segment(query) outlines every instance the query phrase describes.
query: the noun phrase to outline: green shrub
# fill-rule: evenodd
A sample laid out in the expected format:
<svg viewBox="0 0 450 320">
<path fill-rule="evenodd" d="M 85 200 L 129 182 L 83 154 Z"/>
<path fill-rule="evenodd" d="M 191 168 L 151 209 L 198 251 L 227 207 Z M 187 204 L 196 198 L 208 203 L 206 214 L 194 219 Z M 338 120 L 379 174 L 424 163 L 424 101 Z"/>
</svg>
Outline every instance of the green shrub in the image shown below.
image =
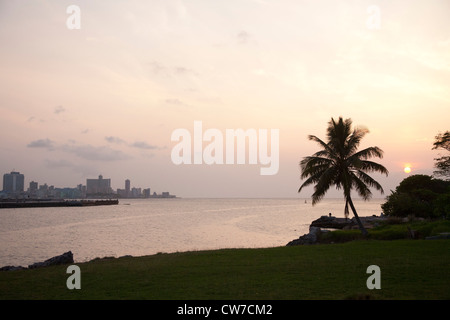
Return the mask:
<svg viewBox="0 0 450 320">
<path fill-rule="evenodd" d="M 367 238 L 363 237 L 359 230 L 338 230 L 322 233 L 319 238 L 319 243 L 338 243 L 347 242 L 355 240 L 371 239 L 372 240 L 389 240 L 408 239 L 411 237 L 408 229 L 415 231 L 418 239 L 423 239 L 429 236 L 433 236 L 445 232 L 450 232 L 450 220 L 426 221 L 402 222 L 400 224 L 401 219 L 389 219 L 383 224 L 375 228 L 369 230 L 369 234 Z"/>
<path fill-rule="evenodd" d="M 413 175 L 403 180 L 396 189 L 386 198 L 386 202 L 381 206 L 385 214 L 389 216 L 407 217 L 412 216 L 426 218 L 450 217 L 450 181 L 445 181 L 438 179 L 434 179 L 430 176 L 424 175 Z"/>
<path fill-rule="evenodd" d="M 363 239 L 363 237 L 360 231 L 361 230 L 353 229 L 351 230 L 338 230 L 327 232 L 321 233 L 318 240 L 321 243 L 337 243 L 348 242 L 350 241 Z"/>
</svg>

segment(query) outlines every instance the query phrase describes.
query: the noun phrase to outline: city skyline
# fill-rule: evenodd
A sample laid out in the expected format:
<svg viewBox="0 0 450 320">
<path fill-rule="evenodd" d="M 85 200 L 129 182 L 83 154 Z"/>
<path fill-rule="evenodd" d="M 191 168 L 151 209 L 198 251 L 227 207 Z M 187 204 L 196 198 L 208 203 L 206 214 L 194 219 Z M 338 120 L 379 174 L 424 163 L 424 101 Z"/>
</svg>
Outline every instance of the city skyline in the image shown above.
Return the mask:
<svg viewBox="0 0 450 320">
<path fill-rule="evenodd" d="M 36 181 L 32 180 L 28 183 L 29 187 L 25 188 L 26 184 L 25 175 L 17 171 L 12 171 L 3 175 L 3 187 L 0 191 L 0 198 L 28 198 L 32 199 L 47 198 L 82 198 L 100 196 L 116 196 L 120 198 L 150 198 L 154 197 L 171 198 L 176 196 L 167 191 L 162 191 L 159 195 L 155 191 L 151 194 L 151 187 L 145 188 L 135 186 L 131 187 L 131 180 L 127 178 L 124 182 L 125 189 L 115 189 L 111 187 L 111 178 L 104 178 L 101 174 L 96 178 L 87 178 L 85 185 L 77 183 L 76 187 L 64 185 L 60 186 L 49 185 L 45 182 L 40 184 Z"/>
<path fill-rule="evenodd" d="M 131 176 L 136 185 L 145 186 L 148 180 L 159 190 L 169 190 L 182 197 L 311 197 L 312 187 L 296 193 L 301 183 L 299 161 L 318 150 L 306 136 L 325 137 L 327 124 L 331 118 L 351 118 L 355 126 L 365 126 L 370 132 L 359 147 L 377 146 L 385 152 L 379 162 L 389 170 L 389 176 L 374 176 L 387 193 L 374 192 L 374 197 L 383 198 L 410 174 L 433 174 L 434 160 L 440 152 L 432 149 L 435 136 L 448 130 L 450 114 L 450 25 L 450 3 L 445 0 L 427 2 L 395 1 L 336 1 L 250 0 L 208 3 L 198 0 L 141 1 L 101 3 L 83 0 L 76 3 L 80 10 L 79 28 L 73 26 L 67 3 L 51 0 L 38 2 L 5 1 L 0 3 L 0 67 L 2 71 L 0 78 L 0 172 L 11 172 L 14 168 L 37 181 L 46 181 L 50 185 L 76 186 L 80 181 L 102 174 L 111 179 L 113 189 L 124 188 L 122 182 Z M 228 130 L 265 130 L 279 132 L 279 161 L 274 162 L 273 175 L 260 175 L 265 164 L 246 162 L 242 164 L 174 164 L 170 154 L 179 142 L 171 140 L 172 133 L 184 128 L 193 134 L 196 121 L 202 122 L 203 132 L 224 133 Z M 342 197 L 340 190 L 330 190 L 326 197 Z M 203 138 L 202 150 L 214 143 Z M 192 145 L 192 160 L 197 159 Z"/>
</svg>

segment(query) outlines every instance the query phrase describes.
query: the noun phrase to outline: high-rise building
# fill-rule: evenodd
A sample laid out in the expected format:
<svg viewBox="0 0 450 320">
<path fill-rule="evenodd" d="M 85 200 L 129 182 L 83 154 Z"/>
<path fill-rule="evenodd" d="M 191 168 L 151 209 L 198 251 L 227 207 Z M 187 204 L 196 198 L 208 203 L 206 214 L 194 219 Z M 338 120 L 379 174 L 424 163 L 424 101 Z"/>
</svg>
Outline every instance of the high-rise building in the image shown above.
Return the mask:
<svg viewBox="0 0 450 320">
<path fill-rule="evenodd" d="M 38 186 L 38 182 L 32 181 L 31 181 L 29 185 L 29 187 L 28 191 L 29 195 L 34 196 L 37 194 Z"/>
<path fill-rule="evenodd" d="M 19 193 L 24 191 L 24 175 L 19 172 L 11 171 L 13 172 L 4 174 L 3 179 L 3 191 L 7 193 Z"/>
<path fill-rule="evenodd" d="M 81 196 L 81 198 L 85 198 L 86 196 L 86 186 L 85 186 L 81 184 L 79 184 L 78 186 L 77 184 L 77 188 L 80 192 Z"/>
<path fill-rule="evenodd" d="M 112 193 L 111 184 L 111 179 L 103 179 L 103 178 L 102 174 L 101 176 L 100 174 L 98 179 L 87 179 L 86 182 L 86 192 L 88 195 L 91 194 L 108 194 Z"/>
<path fill-rule="evenodd" d="M 131 190 L 131 197 L 134 198 L 140 198 L 142 195 L 142 190 L 141 188 L 137 188 L 133 187 Z"/>
<path fill-rule="evenodd" d="M 127 179 L 125 181 L 125 195 L 126 197 L 130 197 L 130 181 L 131 180 Z"/>
</svg>

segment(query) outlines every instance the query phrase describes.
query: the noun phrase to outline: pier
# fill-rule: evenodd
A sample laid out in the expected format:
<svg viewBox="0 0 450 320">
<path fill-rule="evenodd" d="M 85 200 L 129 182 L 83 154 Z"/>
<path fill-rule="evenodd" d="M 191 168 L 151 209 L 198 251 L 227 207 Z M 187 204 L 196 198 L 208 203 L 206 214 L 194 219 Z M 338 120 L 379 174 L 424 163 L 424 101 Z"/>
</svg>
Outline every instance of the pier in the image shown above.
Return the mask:
<svg viewBox="0 0 450 320">
<path fill-rule="evenodd" d="M 89 206 L 112 205 L 116 205 L 119 203 L 118 199 L 96 200 L 42 200 L 38 199 L 30 200 L 0 200 L 0 209 L 5 208 L 21 208 L 44 207 L 78 207 Z"/>
</svg>

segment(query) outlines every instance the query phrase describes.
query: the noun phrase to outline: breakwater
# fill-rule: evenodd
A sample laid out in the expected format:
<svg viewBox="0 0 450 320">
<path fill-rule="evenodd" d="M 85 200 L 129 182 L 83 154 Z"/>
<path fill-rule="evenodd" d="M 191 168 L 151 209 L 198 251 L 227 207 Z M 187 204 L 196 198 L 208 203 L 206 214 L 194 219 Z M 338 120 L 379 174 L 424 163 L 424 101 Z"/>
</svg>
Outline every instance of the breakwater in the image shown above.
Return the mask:
<svg viewBox="0 0 450 320">
<path fill-rule="evenodd" d="M 96 200 L 38 200 L 4 200 L 0 201 L 0 209 L 5 208 L 21 208 L 44 207 L 72 207 L 91 206 L 112 205 L 116 205 L 119 203 L 118 199 Z"/>
</svg>

